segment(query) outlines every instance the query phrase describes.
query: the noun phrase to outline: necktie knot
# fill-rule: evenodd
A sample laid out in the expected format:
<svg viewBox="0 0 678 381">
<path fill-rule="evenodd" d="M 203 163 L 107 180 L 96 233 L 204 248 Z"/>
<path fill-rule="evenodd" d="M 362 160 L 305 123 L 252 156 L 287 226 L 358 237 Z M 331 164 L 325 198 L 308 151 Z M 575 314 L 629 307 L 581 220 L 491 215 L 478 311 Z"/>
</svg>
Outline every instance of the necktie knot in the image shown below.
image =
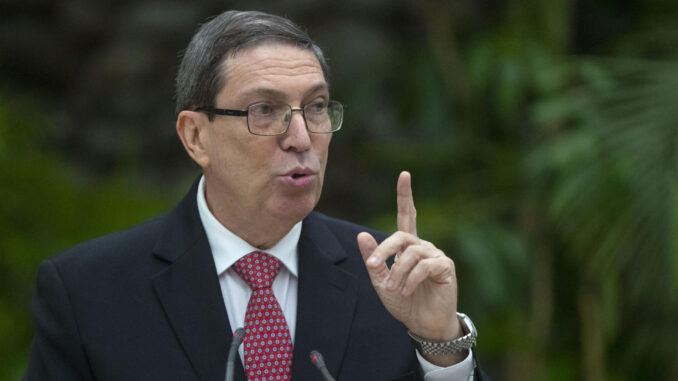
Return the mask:
<svg viewBox="0 0 678 381">
<path fill-rule="evenodd" d="M 255 251 L 246 255 L 240 259 L 233 265 L 235 271 L 248 285 L 253 291 L 261 288 L 270 288 L 274 279 L 275 279 L 281 268 L 281 262 L 276 258 L 266 253 L 258 251 Z"/>
</svg>

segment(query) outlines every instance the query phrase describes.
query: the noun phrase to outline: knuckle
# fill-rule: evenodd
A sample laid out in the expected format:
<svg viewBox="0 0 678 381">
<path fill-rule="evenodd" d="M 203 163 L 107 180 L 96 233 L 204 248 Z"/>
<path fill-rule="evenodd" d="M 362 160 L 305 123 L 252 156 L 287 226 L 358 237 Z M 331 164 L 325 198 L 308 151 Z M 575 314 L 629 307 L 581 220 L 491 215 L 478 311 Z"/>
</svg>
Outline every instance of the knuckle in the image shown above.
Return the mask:
<svg viewBox="0 0 678 381">
<path fill-rule="evenodd" d="M 419 282 L 426 278 L 430 272 L 430 268 L 429 267 L 425 262 L 421 262 L 419 266 L 416 267 L 416 271 L 411 272 L 414 274 L 413 280 L 414 279 L 415 279 Z"/>
<path fill-rule="evenodd" d="M 421 272 L 422 270 L 419 266 L 415 266 L 409 274 L 408 278 L 408 282 L 412 282 L 419 278 L 421 276 Z"/>
<path fill-rule="evenodd" d="M 443 262 L 442 263 L 445 269 L 451 273 L 454 274 L 456 271 L 456 266 L 454 261 L 450 258 L 446 256 L 443 256 L 442 258 Z"/>
<path fill-rule="evenodd" d="M 399 230 L 394 233 L 394 236 L 400 240 L 405 240 L 407 237 L 409 233 L 404 232 Z"/>
<path fill-rule="evenodd" d="M 407 255 L 409 257 L 413 257 L 411 256 L 418 257 L 419 257 L 421 253 L 421 249 L 416 245 L 411 245 L 407 247 L 403 253 L 403 255 Z"/>
<path fill-rule="evenodd" d="M 402 266 L 397 263 L 394 263 L 389 270 L 390 271 L 390 275 L 393 276 L 398 274 L 401 272 L 401 268 Z"/>
<path fill-rule="evenodd" d="M 428 252 L 427 248 L 424 247 L 420 245 L 416 245 L 414 251 L 416 253 L 417 257 L 419 260 L 423 259 L 427 257 Z"/>
<path fill-rule="evenodd" d="M 424 268 L 428 271 L 436 265 L 436 259 L 434 258 L 428 258 L 424 260 L 422 264 L 423 264 Z"/>
</svg>

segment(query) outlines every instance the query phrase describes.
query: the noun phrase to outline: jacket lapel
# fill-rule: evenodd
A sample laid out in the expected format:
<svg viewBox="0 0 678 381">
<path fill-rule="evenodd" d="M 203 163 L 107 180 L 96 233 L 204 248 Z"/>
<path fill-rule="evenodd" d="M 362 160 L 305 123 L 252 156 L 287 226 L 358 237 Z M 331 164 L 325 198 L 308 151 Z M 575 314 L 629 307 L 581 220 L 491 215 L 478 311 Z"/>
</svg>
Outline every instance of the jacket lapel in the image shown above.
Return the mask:
<svg viewBox="0 0 678 381">
<path fill-rule="evenodd" d="M 219 283 L 211 251 L 198 214 L 196 200 L 197 180 L 187 196 L 168 217 L 169 222 L 164 234 L 155 246 L 154 254 L 169 263 L 168 267 L 154 276 L 152 280 L 158 298 L 176 335 L 200 380 L 215 381 L 224 379 L 227 353 L 232 337 Z M 244 371 L 238 356 L 235 374 L 235 380 L 244 380 Z"/>
<path fill-rule="evenodd" d="M 168 266 L 152 278 L 153 286 L 176 335 L 201 381 L 219 381 L 224 379 L 227 353 L 232 337 L 212 254 L 197 211 L 196 195 L 198 182 L 196 181 L 184 200 L 168 216 L 168 226 L 156 245 L 154 251 L 155 256 L 167 262 Z M 336 376 L 342 364 L 357 299 L 357 284 L 355 276 L 344 270 L 341 265 L 347 255 L 335 236 L 314 212 L 304 220 L 298 248 L 299 260 L 298 303 L 292 379 L 303 380 L 320 376 L 309 358 L 310 350 L 319 350 L 324 356 L 330 373 Z M 234 380 L 245 381 L 244 368 L 238 355 L 234 375 Z"/>
<path fill-rule="evenodd" d="M 299 259 L 298 303 L 292 379 L 302 380 L 319 378 L 319 371 L 315 369 L 309 357 L 311 350 L 317 350 L 323 354 L 330 373 L 336 377 L 342 364 L 357 299 L 356 277 L 342 269 L 341 264 L 346 258 L 346 253 L 335 236 L 315 213 L 311 213 L 304 221 L 298 248 Z"/>
</svg>

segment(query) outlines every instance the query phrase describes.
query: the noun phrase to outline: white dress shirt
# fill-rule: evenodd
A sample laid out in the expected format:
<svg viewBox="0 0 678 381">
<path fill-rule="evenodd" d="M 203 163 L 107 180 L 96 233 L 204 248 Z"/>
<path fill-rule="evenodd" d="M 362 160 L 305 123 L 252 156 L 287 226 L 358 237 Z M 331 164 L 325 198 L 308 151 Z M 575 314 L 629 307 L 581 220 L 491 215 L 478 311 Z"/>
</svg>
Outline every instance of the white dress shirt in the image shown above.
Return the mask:
<svg viewBox="0 0 678 381">
<path fill-rule="evenodd" d="M 254 251 L 260 251 L 224 227 L 214 216 L 207 205 L 204 193 L 204 176 L 200 181 L 197 194 L 198 211 L 212 252 L 230 325 L 232 331 L 244 326 L 247 305 L 252 292 L 250 288 L 233 269 L 232 265 L 242 257 Z M 282 262 L 281 270 L 272 285 L 272 291 L 280 305 L 288 325 L 290 336 L 294 342 L 295 333 L 297 305 L 298 271 L 298 259 L 297 246 L 301 232 L 302 222 L 298 222 L 275 246 L 264 251 L 278 259 Z M 437 366 L 427 361 L 417 352 L 417 356 L 424 372 L 426 381 L 464 381 L 472 378 L 473 366 L 472 356 L 471 352 L 464 361 L 446 368 Z M 243 359 L 243 347 L 239 352 L 241 360 Z"/>
</svg>

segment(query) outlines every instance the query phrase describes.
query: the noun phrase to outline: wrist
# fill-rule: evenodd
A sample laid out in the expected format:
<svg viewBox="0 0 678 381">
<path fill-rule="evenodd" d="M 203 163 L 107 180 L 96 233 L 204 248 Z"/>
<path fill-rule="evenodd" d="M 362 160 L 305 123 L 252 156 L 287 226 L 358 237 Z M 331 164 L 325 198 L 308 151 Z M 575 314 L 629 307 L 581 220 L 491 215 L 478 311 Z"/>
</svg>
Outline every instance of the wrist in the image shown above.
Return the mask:
<svg viewBox="0 0 678 381">
<path fill-rule="evenodd" d="M 420 354 L 428 361 L 439 366 L 450 366 L 463 360 L 468 356 L 469 350 L 476 344 L 477 332 L 472 322 L 468 316 L 461 313 L 457 313 L 456 330 L 456 334 L 443 333 L 433 338 L 419 336 L 411 331 L 407 331 Z M 451 340 L 450 335 L 454 337 Z"/>
<path fill-rule="evenodd" d="M 408 333 L 415 341 L 442 342 L 452 341 L 464 335 L 465 334 L 461 325 L 459 318 L 455 318 L 449 323 L 436 329 L 420 329 L 414 330 L 410 329 Z"/>
</svg>

